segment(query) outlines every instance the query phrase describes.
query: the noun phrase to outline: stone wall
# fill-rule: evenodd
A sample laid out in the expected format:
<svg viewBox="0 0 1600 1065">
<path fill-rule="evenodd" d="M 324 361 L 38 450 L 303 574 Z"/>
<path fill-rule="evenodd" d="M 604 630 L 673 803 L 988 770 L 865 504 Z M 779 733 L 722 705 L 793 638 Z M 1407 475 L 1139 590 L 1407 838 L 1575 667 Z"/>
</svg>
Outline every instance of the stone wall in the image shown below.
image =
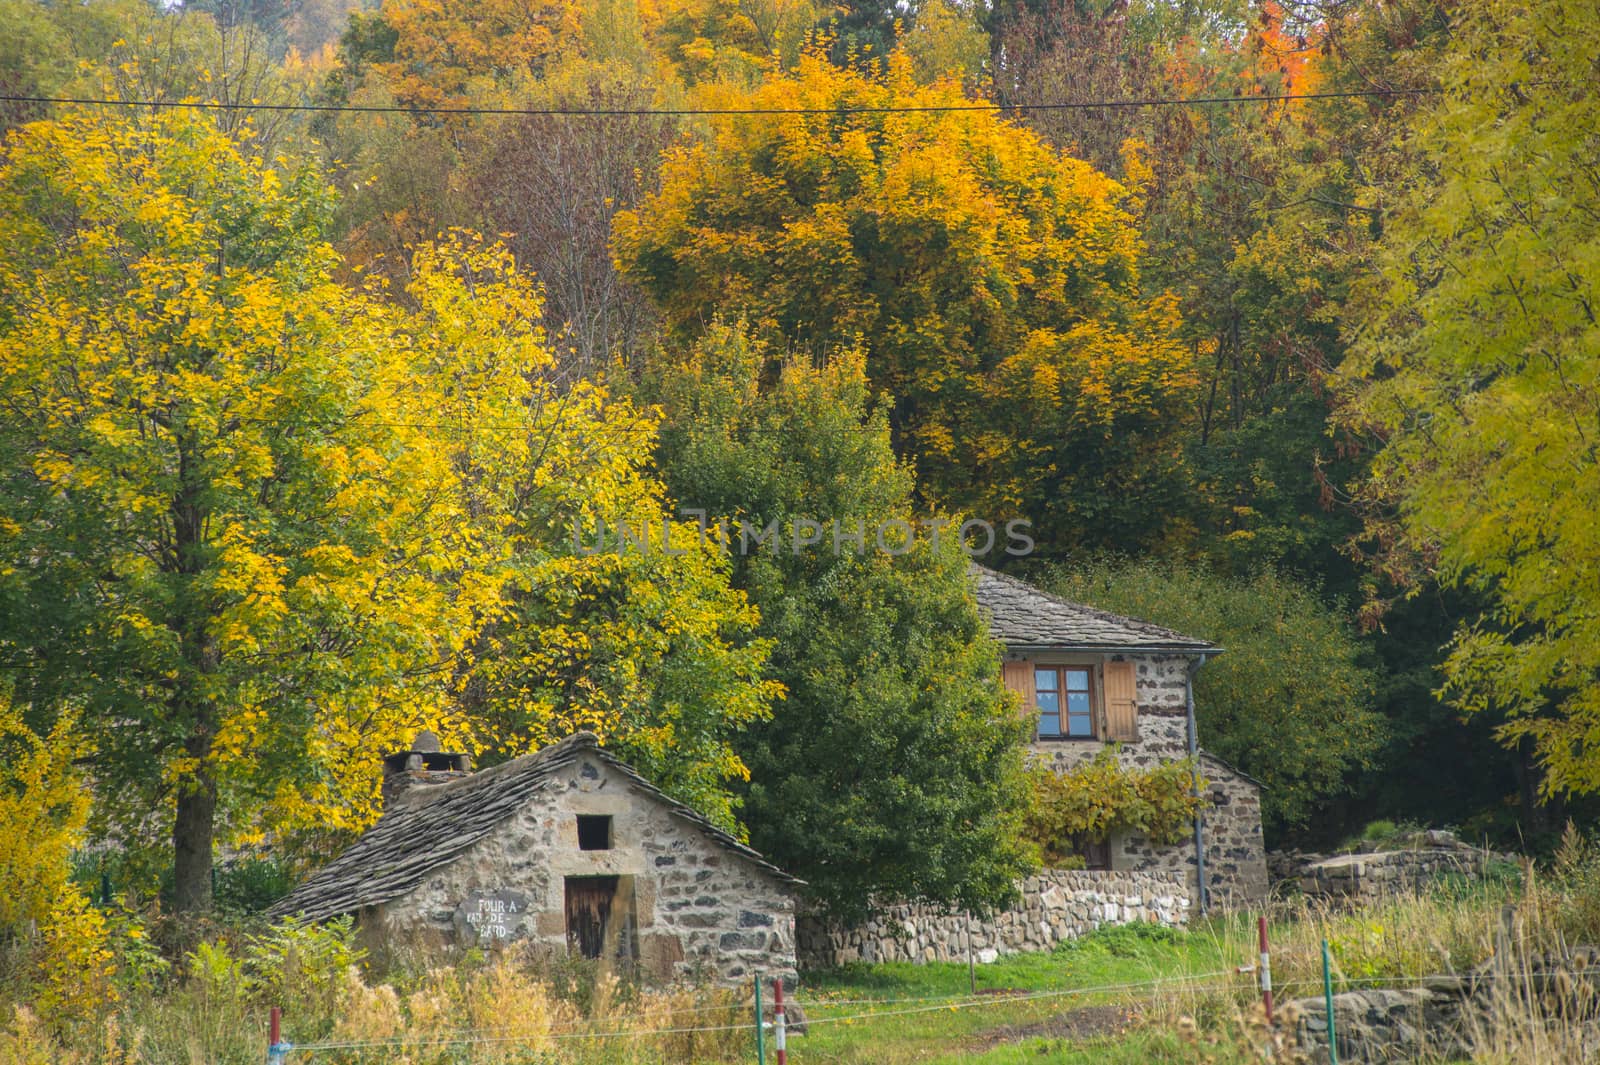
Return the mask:
<svg viewBox="0 0 1600 1065">
<path fill-rule="evenodd" d="M 1406 850 L 1343 855 L 1311 864 L 1302 870 L 1298 882 L 1303 893 L 1310 896 L 1358 901 L 1370 900 L 1417 889 L 1449 874 L 1477 875 L 1481 871 L 1482 861 L 1477 855 L 1453 850 Z"/>
<path fill-rule="evenodd" d="M 1600 1001 L 1595 980 L 1600 949 L 1580 946 L 1559 954 L 1521 956 L 1497 968 L 1494 959 L 1468 973 L 1430 977 L 1414 988 L 1349 990 L 1333 996 L 1334 1031 L 1341 1065 L 1383 1065 L 1401 1062 L 1466 1059 L 1480 1040 L 1503 1048 L 1497 1060 L 1517 1053 L 1504 1035 L 1550 1027 L 1541 1040 L 1548 1061 L 1593 1061 L 1600 1050 Z M 1327 1004 L 1321 996 L 1284 1002 L 1280 1016 L 1294 1029 L 1297 1046 L 1308 1065 L 1330 1063 Z"/>
<path fill-rule="evenodd" d="M 988 963 L 1005 954 L 1046 951 L 1060 941 L 1079 937 L 1099 926 L 1143 921 L 1181 928 L 1187 922 L 1191 902 L 1181 874 L 1165 872 L 1122 872 L 1055 870 L 1029 877 L 1020 885 L 1023 898 L 1016 907 L 983 920 L 924 906 L 899 905 L 885 909 L 860 926 L 845 928 L 812 916 L 802 916 L 797 923 L 798 956 L 803 968 L 824 968 L 856 962 L 915 961 L 966 961 L 969 949 L 978 961 Z"/>
<path fill-rule="evenodd" d="M 1244 907 L 1267 897 L 1268 882 L 1259 785 L 1218 759 L 1202 751 L 1201 770 L 1210 783 L 1209 802 L 1203 816 L 1208 896 L 1213 909 L 1230 910 Z M 1135 664 L 1139 740 L 1119 746 L 1118 761 L 1126 768 L 1146 769 L 1187 757 L 1186 673 L 1189 660 L 1186 656 L 1112 655 L 1111 659 L 1130 658 Z M 1192 837 L 1173 845 L 1156 845 L 1138 834 L 1120 834 L 1111 839 L 1113 871 L 1167 871 L 1185 875 L 1191 896 L 1195 891 L 1197 862 Z M 1030 761 L 1066 772 L 1096 757 L 1106 745 L 1094 740 L 1035 741 Z M 1049 656 L 1034 656 L 1043 663 Z"/>
<path fill-rule="evenodd" d="M 1203 819 L 1206 878 L 1211 909 L 1229 911 L 1244 908 L 1267 897 L 1268 882 L 1262 826 L 1259 787 L 1213 756 L 1201 752 L 1201 770 L 1209 785 Z M 1113 837 L 1112 862 L 1114 869 L 1170 871 L 1182 875 L 1192 894 L 1196 880 L 1197 861 L 1192 837 L 1174 845 L 1158 845 L 1135 833 Z"/>
<path fill-rule="evenodd" d="M 457 859 L 431 872 L 420 886 L 363 918 L 377 926 L 385 940 L 447 947 L 521 942 L 537 951 L 566 955 L 566 877 L 618 876 L 617 908 L 633 910 L 639 963 L 650 976 L 743 983 L 753 971 L 791 977 L 795 974 L 794 900 L 786 885 L 762 867 L 724 846 L 599 759 L 580 759 L 497 829 Z M 611 848 L 583 851 L 578 843 L 577 814 L 612 816 Z M 487 905 L 497 910 L 488 926 L 476 913 Z"/>
<path fill-rule="evenodd" d="M 1390 850 L 1372 850 L 1331 856 L 1300 853 L 1276 853 L 1268 857 L 1272 881 L 1292 884 L 1306 895 L 1333 900 L 1363 901 L 1399 892 L 1415 890 L 1448 875 L 1480 876 L 1490 861 L 1514 861 L 1516 856 L 1491 853 L 1461 842 L 1448 831 L 1419 832 L 1403 847 Z"/>
</svg>

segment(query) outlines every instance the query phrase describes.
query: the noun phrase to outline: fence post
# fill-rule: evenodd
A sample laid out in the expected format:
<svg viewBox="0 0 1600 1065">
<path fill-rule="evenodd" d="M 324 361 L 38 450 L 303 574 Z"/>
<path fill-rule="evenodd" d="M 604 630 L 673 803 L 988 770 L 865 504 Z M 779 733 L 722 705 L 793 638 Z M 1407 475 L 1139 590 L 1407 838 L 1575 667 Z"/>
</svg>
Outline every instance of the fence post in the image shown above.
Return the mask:
<svg viewBox="0 0 1600 1065">
<path fill-rule="evenodd" d="M 287 1054 L 291 1048 L 291 1044 L 284 1042 L 281 1037 L 281 1007 L 272 1006 L 269 1013 L 269 1043 L 267 1059 L 268 1065 L 285 1065 Z"/>
<path fill-rule="evenodd" d="M 759 972 L 754 975 L 754 1000 L 756 1031 L 756 1044 L 758 1056 L 758 1065 L 765 1065 L 765 1041 L 763 1008 L 761 987 L 762 983 L 762 977 Z"/>
<path fill-rule="evenodd" d="M 774 1023 L 774 1034 L 775 1056 L 776 1065 L 787 1065 L 786 1050 L 786 1020 L 783 996 L 783 986 L 782 977 L 773 979 L 774 1003 L 775 1018 Z"/>
<path fill-rule="evenodd" d="M 1324 983 L 1324 990 L 1330 1065 L 1338 1065 L 1337 1041 L 1331 975 L 1331 965 L 1329 943 L 1325 938 L 1321 943 Z"/>
<path fill-rule="evenodd" d="M 1273 1000 L 1267 922 L 1265 915 L 1258 917 L 1259 963 L 1259 979 L 1266 1021 L 1269 1026 L 1273 1023 Z"/>
<path fill-rule="evenodd" d="M 976 983 L 974 945 L 972 935 L 972 925 L 970 911 L 966 911 L 965 916 L 965 931 L 967 942 L 967 955 L 969 975 L 969 993 L 970 997 L 976 997 Z"/>
</svg>

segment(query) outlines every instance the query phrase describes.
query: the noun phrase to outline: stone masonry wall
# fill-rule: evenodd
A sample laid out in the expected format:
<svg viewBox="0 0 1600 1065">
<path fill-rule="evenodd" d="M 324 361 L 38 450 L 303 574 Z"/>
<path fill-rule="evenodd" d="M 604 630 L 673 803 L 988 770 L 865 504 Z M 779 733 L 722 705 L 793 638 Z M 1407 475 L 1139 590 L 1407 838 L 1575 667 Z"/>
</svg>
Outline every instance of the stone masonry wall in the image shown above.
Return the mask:
<svg viewBox="0 0 1600 1065">
<path fill-rule="evenodd" d="M 1299 885 L 1305 894 L 1325 898 L 1365 901 L 1419 888 L 1449 874 L 1478 875 L 1489 855 L 1472 849 L 1437 848 L 1343 855 L 1308 864 L 1300 871 Z"/>
<path fill-rule="evenodd" d="M 794 900 L 786 885 L 761 867 L 725 847 L 599 760 L 580 759 L 548 788 L 461 857 L 431 873 L 419 888 L 382 906 L 377 919 L 386 940 L 461 947 L 485 940 L 526 941 L 537 950 L 566 955 L 565 877 L 619 876 L 618 906 L 635 912 L 640 966 L 655 978 L 691 978 L 741 984 L 753 970 L 790 978 L 795 974 Z M 582 851 L 577 843 L 577 814 L 612 816 L 612 848 Z M 489 894 L 518 910 L 501 916 L 492 936 L 485 936 L 471 914 Z"/>
<path fill-rule="evenodd" d="M 983 920 L 924 906 L 903 905 L 886 908 L 862 925 L 848 928 L 804 914 L 797 923 L 798 957 L 803 968 L 823 968 L 856 962 L 915 961 L 965 961 L 970 948 L 976 960 L 987 963 L 1005 954 L 1045 951 L 1061 940 L 1079 937 L 1102 925 L 1145 921 L 1178 928 L 1187 923 L 1191 902 L 1180 873 L 1050 870 L 1026 879 L 1021 886 L 1023 899 L 1018 906 Z"/>
<path fill-rule="evenodd" d="M 1268 884 L 1259 787 L 1214 756 L 1201 752 L 1201 774 L 1209 781 L 1208 802 L 1202 817 L 1209 902 L 1213 909 L 1231 912 L 1267 898 Z M 1158 847 L 1141 837 L 1131 836 L 1114 842 L 1115 850 L 1123 856 L 1119 859 L 1114 853 L 1114 864 L 1124 862 L 1131 868 L 1181 869 L 1190 885 L 1194 884 L 1196 863 L 1192 839 L 1174 846 Z"/>
<path fill-rule="evenodd" d="M 1208 894 L 1213 909 L 1229 910 L 1243 907 L 1267 897 L 1268 883 L 1259 786 L 1213 756 L 1202 752 L 1201 770 L 1210 783 L 1209 802 L 1203 816 Z M 1111 655 L 1109 659 L 1131 659 L 1135 664 L 1138 740 L 1120 746 L 1118 761 L 1123 767 L 1145 769 L 1187 757 L 1186 673 L 1189 659 L 1185 656 Z M 1192 838 L 1173 845 L 1155 845 L 1143 836 L 1128 834 L 1112 838 L 1112 868 L 1117 871 L 1150 870 L 1182 873 L 1193 895 L 1197 863 Z M 1106 745 L 1098 741 L 1060 740 L 1034 742 L 1030 760 L 1059 771 L 1069 770 L 1094 758 Z M 1036 656 L 1043 663 L 1049 656 Z"/>
<path fill-rule="evenodd" d="M 1510 944 L 1504 955 L 1491 957 L 1472 971 L 1426 977 L 1418 987 L 1350 990 L 1332 996 L 1334 1030 L 1341 1065 L 1387 1065 L 1400 1062 L 1466 1060 L 1477 1046 L 1506 1047 L 1495 1060 L 1515 1060 L 1519 1051 L 1540 1062 L 1592 1062 L 1600 1058 L 1600 987 L 1595 978 L 1600 950 L 1582 945 L 1555 952 L 1526 954 Z M 1331 1061 L 1327 1003 L 1321 995 L 1282 1003 L 1280 1017 L 1295 1031 L 1295 1043 L 1307 1065 L 1327 1065 Z M 1536 1033 L 1537 1043 L 1516 1039 Z"/>
</svg>

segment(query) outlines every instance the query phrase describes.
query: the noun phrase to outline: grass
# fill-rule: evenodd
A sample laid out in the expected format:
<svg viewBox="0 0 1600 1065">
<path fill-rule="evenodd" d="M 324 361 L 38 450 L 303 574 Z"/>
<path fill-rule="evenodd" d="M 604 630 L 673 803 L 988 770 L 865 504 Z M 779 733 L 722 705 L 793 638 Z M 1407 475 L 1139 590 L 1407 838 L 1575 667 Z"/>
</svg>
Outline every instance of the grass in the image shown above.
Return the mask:
<svg viewBox="0 0 1600 1065">
<path fill-rule="evenodd" d="M 1205 980 L 1229 994 L 1248 995 L 1251 977 L 1230 972 L 1247 958 L 1228 956 L 1229 939 L 1210 926 L 1186 932 L 1139 924 L 1103 929 L 1085 938 L 1064 943 L 1048 954 L 1014 955 L 976 968 L 978 998 L 972 998 L 967 965 L 946 963 L 857 966 L 807 976 L 799 996 L 815 1026 L 797 1045 L 796 1060 L 839 1062 L 979 1061 L 989 1063 L 1021 1061 L 1161 1061 L 1158 1043 L 1172 1043 L 1171 1035 L 1145 1031 L 1128 1033 L 1129 1022 L 1099 1022 L 1088 1044 L 1043 1036 L 994 1045 L 996 1033 L 1010 1034 L 1085 1008 L 1132 1004 L 1156 994 L 1176 994 Z M 947 1007 L 907 999 L 953 999 Z M 886 1017 L 858 1016 L 886 1010 Z"/>
<path fill-rule="evenodd" d="M 378 1060 L 409 1065 L 585 1065 L 604 1062 L 701 1062 L 727 1065 L 754 1060 L 749 989 L 634 989 L 591 973 L 536 968 L 515 958 L 483 959 L 455 968 L 362 972 L 350 965 L 335 929 L 303 928 L 237 942 L 208 941 L 155 981 L 136 981 L 113 1006 L 73 1027 L 0 1009 L 0 1065 L 180 1065 L 260 1062 L 265 1003 L 294 999 L 289 1038 L 400 1042 L 374 1050 L 318 1052 L 291 1065 L 351 1065 Z M 909 1065 L 915 1063 L 1114 1065 L 1223 1065 L 1262 1060 L 1262 1046 L 1276 1037 L 1260 1020 L 1253 974 L 1237 972 L 1257 959 L 1253 914 L 1201 921 L 1181 932 L 1141 924 L 1101 930 L 1044 954 L 1013 956 L 976 968 L 976 997 L 964 964 L 858 966 L 807 975 L 794 997 L 807 1012 L 811 1030 L 790 1043 L 794 1065 Z M 1575 837 L 1544 878 L 1501 870 L 1486 880 L 1450 879 L 1424 894 L 1394 897 L 1349 913 L 1298 900 L 1275 903 L 1270 912 L 1274 978 L 1281 1000 L 1321 991 L 1320 942 L 1331 942 L 1339 988 L 1398 982 L 1473 967 L 1491 951 L 1503 904 L 1513 902 L 1519 915 L 1518 942 L 1540 952 L 1565 943 L 1600 943 L 1600 850 Z M 1550 1058 L 1562 1036 L 1527 998 L 1513 998 L 1495 1029 L 1475 1032 L 1475 1063 L 1489 1065 Z M 517 1039 L 463 1046 L 440 1044 L 467 1029 L 515 1025 Z M 695 1024 L 729 1029 L 704 1033 L 666 1032 Z M 623 1038 L 589 1038 L 621 1029 L 637 1033 Z"/>
<path fill-rule="evenodd" d="M 998 994 L 970 1007 L 818 1024 L 796 1045 L 793 1061 L 854 1065 L 960 1061 L 996 1065 L 1029 1062 L 1093 1063 L 1099 1065 L 1258 1061 L 1269 1034 L 1260 1022 L 1254 973 L 1236 971 L 1257 961 L 1255 915 L 1241 914 L 1201 921 L 1183 932 L 1142 925 L 1107 928 L 1045 954 L 1013 956 L 977 969 L 978 992 L 1018 991 L 1047 997 L 1012 1001 Z M 1500 871 L 1485 881 L 1452 879 L 1423 894 L 1399 895 L 1349 913 L 1295 899 L 1275 905 L 1268 927 L 1278 999 L 1316 995 L 1322 988 L 1321 942 L 1330 941 L 1338 990 L 1469 968 L 1488 957 L 1501 905 L 1517 899 L 1545 939 L 1560 922 L 1550 907 L 1566 896 Z M 891 1000 L 959 996 L 957 1004 L 970 1000 L 966 965 L 896 963 L 840 969 L 811 976 L 799 995 L 814 1019 L 914 1007 Z M 1089 1006 L 1124 1005 L 1135 1018 L 1114 1030 L 1071 1037 L 1029 1036 L 1028 1027 L 1064 1019 Z"/>
</svg>

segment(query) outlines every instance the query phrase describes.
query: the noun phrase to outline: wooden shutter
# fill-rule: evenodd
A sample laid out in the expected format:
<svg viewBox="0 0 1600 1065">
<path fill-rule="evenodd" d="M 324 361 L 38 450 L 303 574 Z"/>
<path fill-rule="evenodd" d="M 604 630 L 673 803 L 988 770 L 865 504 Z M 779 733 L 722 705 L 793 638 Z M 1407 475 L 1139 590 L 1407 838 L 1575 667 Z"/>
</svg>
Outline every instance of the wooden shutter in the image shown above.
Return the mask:
<svg viewBox="0 0 1600 1065">
<path fill-rule="evenodd" d="M 1126 661 L 1107 661 L 1104 666 L 1104 688 L 1106 719 L 1106 741 L 1134 742 L 1138 739 L 1135 669 L 1133 663 Z"/>
<path fill-rule="evenodd" d="M 1026 717 L 1036 714 L 1037 699 L 1036 695 L 1033 662 L 1025 660 L 1006 660 L 1002 666 L 1002 681 L 1004 686 L 1019 695 L 1022 711 Z"/>
</svg>

